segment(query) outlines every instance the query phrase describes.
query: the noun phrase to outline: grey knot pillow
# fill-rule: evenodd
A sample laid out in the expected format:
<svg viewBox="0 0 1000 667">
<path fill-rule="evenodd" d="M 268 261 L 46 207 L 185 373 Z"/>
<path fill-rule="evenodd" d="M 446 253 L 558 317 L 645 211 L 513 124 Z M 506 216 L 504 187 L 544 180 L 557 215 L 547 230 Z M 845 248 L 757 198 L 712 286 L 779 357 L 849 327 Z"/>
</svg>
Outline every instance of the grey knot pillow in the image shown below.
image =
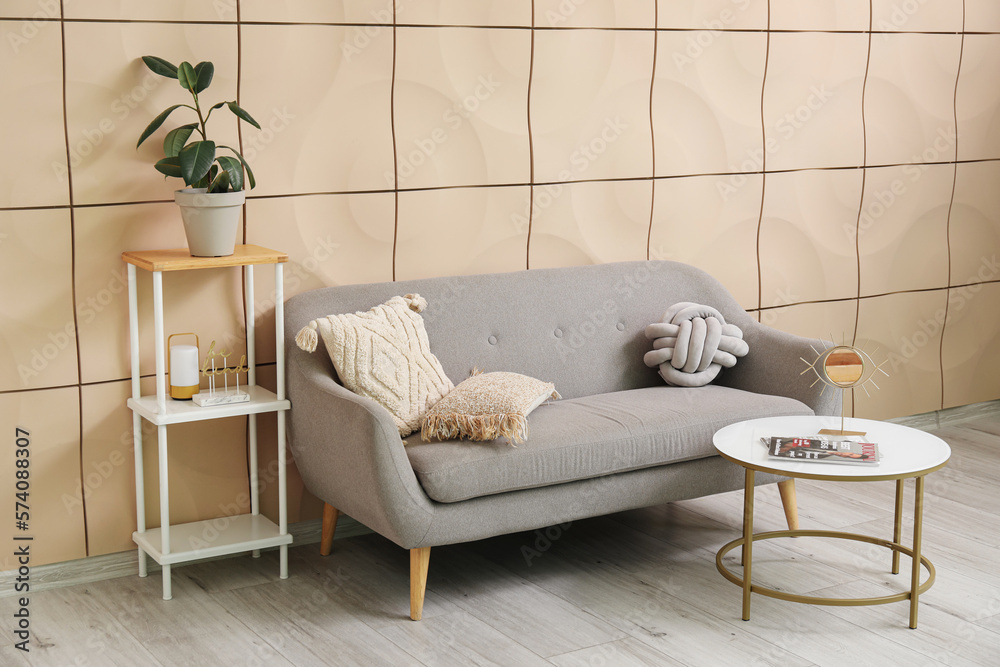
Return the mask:
<svg viewBox="0 0 1000 667">
<path fill-rule="evenodd" d="M 715 379 L 722 367 L 733 367 L 739 358 L 746 355 L 749 349 L 739 328 L 726 322 L 720 312 L 709 306 L 685 302 L 670 306 L 659 323 L 650 324 L 645 331 L 646 338 L 653 340 L 653 349 L 644 355 L 644 363 L 650 367 L 659 367 L 659 373 L 666 383 L 673 386 L 696 387 L 706 385 Z"/>
</svg>

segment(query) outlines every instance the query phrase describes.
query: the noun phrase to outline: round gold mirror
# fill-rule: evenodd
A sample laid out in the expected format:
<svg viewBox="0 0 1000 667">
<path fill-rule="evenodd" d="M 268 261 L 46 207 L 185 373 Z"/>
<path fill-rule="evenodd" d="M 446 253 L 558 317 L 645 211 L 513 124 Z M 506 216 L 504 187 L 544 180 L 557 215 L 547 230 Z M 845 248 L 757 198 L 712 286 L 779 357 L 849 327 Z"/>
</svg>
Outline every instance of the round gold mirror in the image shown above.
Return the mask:
<svg viewBox="0 0 1000 667">
<path fill-rule="evenodd" d="M 878 388 L 874 381 L 876 371 L 889 376 L 881 367 L 885 362 L 876 365 L 870 355 L 863 348 L 847 345 L 845 340 L 844 344 L 832 346 L 821 352 L 813 348 L 817 355 L 812 362 L 802 358 L 808 366 L 802 373 L 814 372 L 816 379 L 810 387 L 821 381 L 825 385 L 844 390 L 850 388 L 861 387 L 868 394 L 867 385 L 869 383 Z M 841 405 L 841 430 L 822 429 L 819 433 L 826 434 L 849 435 L 863 435 L 865 433 L 845 431 L 844 424 L 843 399 Z"/>
<path fill-rule="evenodd" d="M 861 380 L 865 373 L 865 361 L 857 349 L 851 346 L 838 346 L 829 351 L 825 356 L 822 367 L 827 380 L 838 387 L 846 388 L 854 386 Z"/>
</svg>

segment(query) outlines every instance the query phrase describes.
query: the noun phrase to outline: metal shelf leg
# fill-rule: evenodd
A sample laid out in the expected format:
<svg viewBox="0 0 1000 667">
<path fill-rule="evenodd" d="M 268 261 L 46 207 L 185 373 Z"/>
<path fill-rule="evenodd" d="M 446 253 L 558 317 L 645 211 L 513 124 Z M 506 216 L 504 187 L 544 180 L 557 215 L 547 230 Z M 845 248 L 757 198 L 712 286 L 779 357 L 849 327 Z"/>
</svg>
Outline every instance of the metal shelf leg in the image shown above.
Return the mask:
<svg viewBox="0 0 1000 667">
<path fill-rule="evenodd" d="M 163 600 L 172 600 L 171 575 L 171 565 L 162 565 L 162 576 L 163 596 Z"/>
</svg>

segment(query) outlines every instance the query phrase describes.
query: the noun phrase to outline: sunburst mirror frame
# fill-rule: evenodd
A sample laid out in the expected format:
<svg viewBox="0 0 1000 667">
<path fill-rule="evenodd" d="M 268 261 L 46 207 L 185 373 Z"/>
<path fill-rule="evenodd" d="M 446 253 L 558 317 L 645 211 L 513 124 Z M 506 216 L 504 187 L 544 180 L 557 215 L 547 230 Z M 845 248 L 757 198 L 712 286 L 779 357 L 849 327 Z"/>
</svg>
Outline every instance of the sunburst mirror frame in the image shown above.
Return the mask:
<svg viewBox="0 0 1000 667">
<path fill-rule="evenodd" d="M 819 382 L 824 382 L 821 397 L 827 386 L 842 390 L 861 387 L 870 398 L 867 387 L 869 383 L 878 390 L 879 386 L 874 382 L 874 377 L 879 371 L 888 378 L 888 374 L 882 367 L 888 360 L 877 364 L 871 356 L 878 351 L 878 347 L 870 353 L 865 351 L 868 341 L 862 347 L 846 344 L 846 336 L 840 345 L 835 344 L 821 352 L 811 348 L 817 357 L 812 361 L 799 357 L 808 366 L 800 375 L 813 371 L 817 378 L 809 387 L 815 386 Z M 865 435 L 865 432 L 844 431 L 844 403 L 842 395 L 841 410 L 841 430 L 821 429 L 820 434 L 839 435 Z"/>
</svg>

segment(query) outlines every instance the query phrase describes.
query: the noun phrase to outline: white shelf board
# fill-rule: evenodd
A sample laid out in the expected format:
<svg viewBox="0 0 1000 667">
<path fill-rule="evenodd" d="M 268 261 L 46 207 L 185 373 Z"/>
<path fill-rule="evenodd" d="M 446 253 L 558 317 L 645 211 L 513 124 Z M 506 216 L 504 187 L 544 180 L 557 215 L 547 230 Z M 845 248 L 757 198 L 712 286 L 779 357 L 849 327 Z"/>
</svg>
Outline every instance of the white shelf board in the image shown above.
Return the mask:
<svg viewBox="0 0 1000 667">
<path fill-rule="evenodd" d="M 133 541 L 160 565 L 166 565 L 284 545 L 292 544 L 292 536 L 288 534 L 281 535 L 277 525 L 262 515 L 246 514 L 170 526 L 171 553 L 164 555 L 161 548 L 161 528 L 151 529 L 143 533 L 133 532 Z"/>
<path fill-rule="evenodd" d="M 259 386 L 240 387 L 252 397 L 248 402 L 224 405 L 201 407 L 189 400 L 176 400 L 166 397 L 166 413 L 158 414 L 156 394 L 143 396 L 138 399 L 130 398 L 127 402 L 127 406 L 155 425 L 165 425 L 285 410 L 290 409 L 290 400 L 278 400 L 276 394 Z"/>
</svg>

